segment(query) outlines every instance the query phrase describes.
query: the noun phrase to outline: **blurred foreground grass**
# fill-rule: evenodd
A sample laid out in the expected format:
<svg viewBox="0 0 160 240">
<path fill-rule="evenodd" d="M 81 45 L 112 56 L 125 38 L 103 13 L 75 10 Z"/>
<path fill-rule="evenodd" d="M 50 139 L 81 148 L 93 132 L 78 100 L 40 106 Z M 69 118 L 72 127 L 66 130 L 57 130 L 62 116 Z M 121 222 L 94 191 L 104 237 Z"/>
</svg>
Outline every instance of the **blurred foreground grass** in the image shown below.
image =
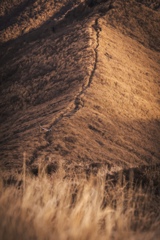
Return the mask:
<svg viewBox="0 0 160 240">
<path fill-rule="evenodd" d="M 129 183 L 123 179 L 123 175 L 115 184 L 104 175 L 98 173 L 96 176 L 90 175 L 90 177 L 76 175 L 71 177 L 66 177 L 65 171 L 61 166 L 53 175 L 47 175 L 42 169 L 36 177 L 26 173 L 25 164 L 22 176 L 21 181 L 13 184 L 5 184 L 1 180 L 0 195 L 0 239 L 7 240 L 17 239 L 18 240 L 28 239 L 49 240 L 81 240 L 124 239 L 143 239 L 147 240 L 152 239 L 159 239 L 160 233 L 159 225 L 160 223 L 160 209 L 159 202 L 160 198 L 159 194 L 155 195 L 153 189 L 149 187 L 143 188 L 141 184 L 133 184 L 131 175 Z M 155 177 L 155 172 L 150 174 Z"/>
</svg>

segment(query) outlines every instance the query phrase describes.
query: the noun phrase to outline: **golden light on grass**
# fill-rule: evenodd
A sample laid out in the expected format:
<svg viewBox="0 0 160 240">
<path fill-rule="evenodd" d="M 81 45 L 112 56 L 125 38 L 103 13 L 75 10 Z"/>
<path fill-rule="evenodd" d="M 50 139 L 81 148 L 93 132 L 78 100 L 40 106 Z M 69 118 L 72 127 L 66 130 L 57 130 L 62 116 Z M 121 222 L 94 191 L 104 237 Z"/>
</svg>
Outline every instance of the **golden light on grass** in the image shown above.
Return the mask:
<svg viewBox="0 0 160 240">
<path fill-rule="evenodd" d="M 0 17 L 2 21 L 0 42 L 2 46 L 2 59 L 0 69 L 2 73 L 1 113 L 5 116 L 1 124 L 1 163 L 7 173 L 3 172 L 6 178 L 12 176 L 9 180 L 0 179 L 0 239 L 7 240 L 107 240 L 142 240 L 158 240 L 160 235 L 160 208 L 159 204 L 160 196 L 160 174 L 157 170 L 147 170 L 148 180 L 142 185 L 138 175 L 137 180 L 132 171 L 127 182 L 121 173 L 116 183 L 114 173 L 122 169 L 128 169 L 134 166 L 140 171 L 140 166 L 147 166 L 151 169 L 153 165 L 159 163 L 159 98 L 158 85 L 160 73 L 159 36 L 159 12 L 139 4 L 135 1 L 127 1 L 119 0 L 113 1 L 113 8 L 108 11 L 107 2 L 90 9 L 78 4 L 83 1 L 75 0 L 72 8 L 69 0 L 59 1 L 47 0 L 26 1 L 22 0 L 8 1 L 0 1 Z M 37 177 L 30 175 L 26 164 L 31 168 L 36 165 Z M 156 192 L 152 179 L 156 179 Z M 15 174 L 15 168 L 23 172 Z M 43 164 L 48 164 L 48 176 L 46 172 L 47 167 Z M 55 158 L 59 167 L 54 165 Z M 23 153 L 23 164 L 21 157 Z"/>
<path fill-rule="evenodd" d="M 158 212 L 158 197 L 151 195 L 149 191 L 145 191 L 140 187 L 133 186 L 131 179 L 130 182 L 130 188 L 125 180 L 122 186 L 121 180 L 115 185 L 99 173 L 96 177 L 91 175 L 88 181 L 85 176 L 66 177 L 64 171 L 61 167 L 55 174 L 48 176 L 42 171 L 38 177 L 25 176 L 25 190 L 23 184 L 20 186 L 16 185 L 10 186 L 2 186 L 0 192 L 0 239 L 12 240 L 13 239 L 52 239 L 61 240 L 72 239 L 77 240 L 100 239 L 140 239 L 144 238 L 157 240 L 159 236 L 159 224 L 160 216 Z"/>
</svg>

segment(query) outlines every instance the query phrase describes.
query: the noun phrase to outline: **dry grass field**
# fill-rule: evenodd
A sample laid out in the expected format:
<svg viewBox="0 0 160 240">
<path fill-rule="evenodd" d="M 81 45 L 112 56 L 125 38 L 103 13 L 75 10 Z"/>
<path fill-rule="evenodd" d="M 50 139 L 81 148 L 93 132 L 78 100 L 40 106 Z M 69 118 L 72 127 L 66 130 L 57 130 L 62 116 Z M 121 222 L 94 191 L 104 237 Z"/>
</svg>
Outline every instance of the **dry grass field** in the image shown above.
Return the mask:
<svg viewBox="0 0 160 240">
<path fill-rule="evenodd" d="M 142 240 L 158 240 L 160 235 L 160 121 L 160 11 L 160 0 L 111 0 L 97 1 L 93 7 L 89 7 L 84 0 L 0 0 L 0 7 L 0 239 L 5 240 L 101 240 Z"/>
<path fill-rule="evenodd" d="M 17 184 L 11 185 L 7 185 L 1 182 L 0 195 L 0 239 L 7 240 L 23 240 L 27 239 L 50 240 L 94 240 L 98 239 L 103 240 L 109 240 L 113 239 L 120 240 L 141 240 L 145 238 L 147 240 L 158 240 L 160 232 L 159 226 L 160 222 L 160 208 L 159 204 L 160 198 L 160 194 L 156 193 L 153 184 L 143 186 L 143 181 L 134 182 L 134 172 L 129 172 L 129 181 L 119 172 L 116 182 L 104 174 L 103 169 L 100 170 L 96 176 L 92 175 L 88 177 L 84 175 L 79 176 L 72 173 L 74 176 L 66 177 L 66 174 L 61 163 L 57 172 L 51 175 L 46 175 L 44 165 L 42 162 L 39 166 L 39 174 L 37 178 L 26 174 L 26 170 L 24 165 L 23 174 L 19 178 Z M 151 174 L 158 178 L 160 183 L 160 172 L 155 169 L 149 172 L 151 180 Z"/>
</svg>

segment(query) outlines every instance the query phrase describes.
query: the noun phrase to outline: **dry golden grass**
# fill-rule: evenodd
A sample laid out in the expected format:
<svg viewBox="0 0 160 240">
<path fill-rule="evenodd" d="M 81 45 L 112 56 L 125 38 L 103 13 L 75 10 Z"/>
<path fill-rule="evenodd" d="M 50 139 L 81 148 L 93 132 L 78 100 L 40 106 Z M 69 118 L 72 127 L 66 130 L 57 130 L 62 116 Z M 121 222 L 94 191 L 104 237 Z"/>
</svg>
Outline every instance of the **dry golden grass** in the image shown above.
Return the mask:
<svg viewBox="0 0 160 240">
<path fill-rule="evenodd" d="M 139 7 L 135 1 L 115 1 L 113 9 L 101 18 L 98 8 L 90 19 L 78 12 L 78 21 L 73 22 L 76 11 L 71 11 L 62 25 L 58 25 L 54 35 L 51 30 L 54 25 L 56 12 L 61 20 L 67 12 L 67 7 L 63 15 L 61 8 L 70 1 L 44 0 L 28 1 L 22 0 L 8 1 L 0 1 L 0 16 L 3 21 L 0 43 L 16 39 L 20 41 L 3 50 L 3 63 L 1 67 L 3 74 L 3 84 L 2 107 L 4 117 L 1 136 L 3 154 L 0 161 L 6 166 L 7 171 L 15 165 L 21 166 L 21 153 L 27 148 L 28 157 L 24 156 L 23 174 L 18 176 L 19 181 L 11 184 L 6 183 L 2 178 L 0 182 L 0 239 L 7 240 L 41 239 L 46 240 L 97 240 L 109 239 L 118 240 L 159 239 L 160 209 L 159 198 L 152 189 L 145 190 L 126 182 L 114 184 L 110 181 L 99 171 L 97 175 L 88 177 L 84 176 L 67 176 L 62 166 L 54 175 L 45 175 L 43 166 L 37 178 L 26 174 L 26 161 L 31 158 L 31 163 L 37 162 L 40 156 L 44 156 L 45 160 L 63 159 L 70 169 L 81 169 L 92 167 L 92 163 L 102 166 L 104 161 L 109 168 L 143 165 L 147 163 L 151 165 L 159 161 L 159 142 L 158 127 L 159 111 L 158 105 L 159 101 L 158 88 L 160 58 L 159 53 L 159 11 L 154 12 L 143 6 Z M 151 178 L 157 180 L 160 174 L 149 170 L 146 174 Z M 76 100 L 82 101 L 82 106 L 74 115 L 69 116 L 76 108 Z M 92 85 L 84 90 L 90 79 L 92 80 Z M 100 30 L 99 35 L 95 27 L 96 20 Z M 48 132 L 42 132 L 46 128 L 53 130 Z M 29 34 L 36 28 L 38 33 Z M 10 166 L 7 162 L 9 158 L 10 154 Z M 56 119 L 60 119 L 56 125 Z M 26 5 L 22 2 L 31 3 Z M 51 19 L 50 24 L 46 22 Z"/>
<path fill-rule="evenodd" d="M 52 175 L 47 176 L 42 170 L 38 177 L 25 176 L 25 172 L 22 177 L 24 182 L 19 186 L 18 185 L 8 186 L 1 183 L 0 194 L 0 239 L 6 240 L 19 239 L 48 239 L 64 240 L 68 239 L 72 240 L 115 239 L 141 239 L 145 238 L 146 240 L 153 239 L 159 239 L 159 229 L 158 229 L 160 218 L 158 201 L 159 197 L 155 197 L 149 192 L 144 191 L 141 187 L 134 187 L 130 183 L 130 188 L 126 187 L 127 183 L 121 185 L 119 181 L 115 186 L 99 172 L 97 176 L 91 176 L 88 180 L 85 176 L 66 177 L 63 168 L 59 168 L 57 172 Z"/>
</svg>

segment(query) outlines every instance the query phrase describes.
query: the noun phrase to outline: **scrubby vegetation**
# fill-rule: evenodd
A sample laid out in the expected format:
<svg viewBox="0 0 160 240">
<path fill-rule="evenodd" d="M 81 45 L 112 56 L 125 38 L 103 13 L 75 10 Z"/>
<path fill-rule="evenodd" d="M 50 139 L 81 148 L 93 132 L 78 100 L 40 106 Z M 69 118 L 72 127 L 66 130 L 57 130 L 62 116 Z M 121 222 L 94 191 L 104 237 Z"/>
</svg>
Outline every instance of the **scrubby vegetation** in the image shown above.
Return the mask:
<svg viewBox="0 0 160 240">
<path fill-rule="evenodd" d="M 64 240 L 68 239 L 72 240 L 115 239 L 141 239 L 145 238 L 146 240 L 153 239 L 155 240 L 159 238 L 159 220 L 160 222 L 159 196 L 154 195 L 150 188 L 144 190 L 141 186 L 134 185 L 130 177 L 130 182 L 122 181 L 123 175 L 115 185 L 111 180 L 106 180 L 106 176 L 100 171 L 96 177 L 92 175 L 88 178 L 84 176 L 67 177 L 62 167 L 57 172 L 48 176 L 42 170 L 37 177 L 26 176 L 23 172 L 23 181 L 13 185 L 5 185 L 1 181 L 0 198 L 0 239 L 6 240 L 19 239 L 49 239 Z"/>
</svg>

